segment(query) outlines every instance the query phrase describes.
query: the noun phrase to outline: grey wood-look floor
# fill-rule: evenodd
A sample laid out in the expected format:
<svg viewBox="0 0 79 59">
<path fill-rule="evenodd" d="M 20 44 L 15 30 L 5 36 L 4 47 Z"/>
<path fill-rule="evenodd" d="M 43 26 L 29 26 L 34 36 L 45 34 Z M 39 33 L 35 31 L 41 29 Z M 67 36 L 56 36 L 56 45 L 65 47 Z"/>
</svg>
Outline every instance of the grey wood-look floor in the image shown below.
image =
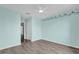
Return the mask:
<svg viewBox="0 0 79 59">
<path fill-rule="evenodd" d="M 39 40 L 34 42 L 29 41 L 22 43 L 22 45 L 14 47 L 13 47 L 6 49 L 0 51 L 0 54 L 78 54 L 79 53 L 79 49 L 73 48 L 66 46 L 58 44 L 51 42 L 43 40 Z"/>
</svg>

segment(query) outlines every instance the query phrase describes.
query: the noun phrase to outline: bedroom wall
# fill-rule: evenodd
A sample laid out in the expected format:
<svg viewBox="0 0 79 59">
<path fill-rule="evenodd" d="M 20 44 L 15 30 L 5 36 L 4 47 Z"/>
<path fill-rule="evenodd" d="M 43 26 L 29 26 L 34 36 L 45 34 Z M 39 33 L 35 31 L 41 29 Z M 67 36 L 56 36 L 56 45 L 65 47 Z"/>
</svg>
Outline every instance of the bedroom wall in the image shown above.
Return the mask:
<svg viewBox="0 0 79 59">
<path fill-rule="evenodd" d="M 34 41 L 37 40 L 42 39 L 42 33 L 41 35 L 42 31 L 41 33 L 42 25 L 41 27 L 42 24 L 41 19 L 37 18 L 39 17 L 35 17 L 31 16 L 33 17 L 29 16 L 31 17 L 27 17 L 23 19 L 22 17 L 22 21 L 24 24 L 24 38 L 30 40 Z"/>
<path fill-rule="evenodd" d="M 25 23 L 24 21 L 25 25 L 24 23 L 25 27 L 25 39 L 31 40 L 32 38 L 32 19 L 30 17 L 29 19 L 25 19 Z"/>
<path fill-rule="evenodd" d="M 53 42 L 62 44 L 74 47 L 79 48 L 79 14 L 74 14 L 70 16 L 66 16 L 55 19 L 47 20 L 42 22 L 43 26 L 42 25 L 43 30 L 42 28 L 43 35 L 43 39 Z"/>
<path fill-rule="evenodd" d="M 20 22 L 21 24 L 20 19 L 21 21 L 20 16 L 19 14 L 5 8 L 1 7 L 0 8 L 0 49 L 2 49 L 15 46 L 22 44 L 20 43 L 21 39 L 20 40 L 21 36 L 20 38 L 21 34 Z"/>
<path fill-rule="evenodd" d="M 37 17 L 32 17 L 32 41 L 33 41 L 37 40 L 42 39 L 42 23 L 41 19 L 40 19 Z"/>
</svg>

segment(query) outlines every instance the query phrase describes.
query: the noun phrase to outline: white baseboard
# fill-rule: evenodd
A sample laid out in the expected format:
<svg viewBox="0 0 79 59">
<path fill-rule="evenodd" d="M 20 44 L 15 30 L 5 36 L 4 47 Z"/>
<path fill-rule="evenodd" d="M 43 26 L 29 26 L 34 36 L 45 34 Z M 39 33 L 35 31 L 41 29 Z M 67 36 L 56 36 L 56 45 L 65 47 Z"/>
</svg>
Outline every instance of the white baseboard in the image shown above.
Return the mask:
<svg viewBox="0 0 79 59">
<path fill-rule="evenodd" d="M 32 39 L 31 41 L 43 40 L 44 39 Z"/>
<path fill-rule="evenodd" d="M 37 40 L 31 40 L 32 42 Z"/>
<path fill-rule="evenodd" d="M 1 50 L 9 48 L 16 46 L 21 45 L 21 43 L 17 43 L 19 44 L 14 44 L 6 47 L 0 48 L 0 50 Z"/>
<path fill-rule="evenodd" d="M 61 43 L 63 42 L 58 42 L 54 41 L 46 40 L 47 41 L 56 43 L 67 46 L 79 49 L 79 47 L 78 46 L 74 46 L 69 44 Z M 45 40 L 44 38 L 43 40 Z"/>
</svg>

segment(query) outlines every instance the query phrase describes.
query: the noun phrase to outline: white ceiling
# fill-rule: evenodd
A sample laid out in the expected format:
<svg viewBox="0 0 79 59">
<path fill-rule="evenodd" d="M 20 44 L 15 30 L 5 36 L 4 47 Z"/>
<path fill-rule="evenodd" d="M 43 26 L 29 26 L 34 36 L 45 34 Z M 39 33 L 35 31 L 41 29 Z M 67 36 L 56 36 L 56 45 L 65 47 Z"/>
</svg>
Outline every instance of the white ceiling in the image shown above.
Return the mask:
<svg viewBox="0 0 79 59">
<path fill-rule="evenodd" d="M 57 14 L 65 11 L 75 9 L 79 9 L 79 5 L 78 4 L 74 5 L 76 4 L 72 5 L 74 4 L 2 4 L 4 5 L 0 5 L 2 6 L 17 12 L 22 14 L 23 15 L 29 16 L 33 16 L 41 18 L 45 18 L 49 16 Z M 43 11 L 45 12 L 41 13 L 38 12 L 40 7 L 41 7 L 41 9 L 45 10 Z"/>
</svg>

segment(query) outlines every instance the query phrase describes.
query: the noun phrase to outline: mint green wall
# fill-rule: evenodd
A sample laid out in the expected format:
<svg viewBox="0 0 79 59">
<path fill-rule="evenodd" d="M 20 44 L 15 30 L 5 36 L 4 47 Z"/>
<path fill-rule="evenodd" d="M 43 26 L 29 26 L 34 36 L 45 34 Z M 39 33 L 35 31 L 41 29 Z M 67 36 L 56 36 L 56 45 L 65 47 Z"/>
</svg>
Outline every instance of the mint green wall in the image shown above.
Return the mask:
<svg viewBox="0 0 79 59">
<path fill-rule="evenodd" d="M 42 25 L 43 30 L 42 28 L 43 35 L 43 39 L 54 42 L 66 45 L 74 47 L 79 48 L 79 14 L 74 14 L 70 16 L 66 16 L 55 19 L 47 20 L 42 22 L 43 26 Z"/>
<path fill-rule="evenodd" d="M 0 7 L 0 49 L 2 49 L 14 46 L 21 44 L 20 41 L 21 41 L 20 38 L 20 31 L 21 33 L 20 28 L 20 15 L 14 12 L 2 7 Z"/>
<path fill-rule="evenodd" d="M 35 18 L 37 17 L 32 17 L 32 41 L 33 41 L 37 40 L 42 39 L 42 24 L 41 19 L 37 18 L 39 17 Z"/>
</svg>

